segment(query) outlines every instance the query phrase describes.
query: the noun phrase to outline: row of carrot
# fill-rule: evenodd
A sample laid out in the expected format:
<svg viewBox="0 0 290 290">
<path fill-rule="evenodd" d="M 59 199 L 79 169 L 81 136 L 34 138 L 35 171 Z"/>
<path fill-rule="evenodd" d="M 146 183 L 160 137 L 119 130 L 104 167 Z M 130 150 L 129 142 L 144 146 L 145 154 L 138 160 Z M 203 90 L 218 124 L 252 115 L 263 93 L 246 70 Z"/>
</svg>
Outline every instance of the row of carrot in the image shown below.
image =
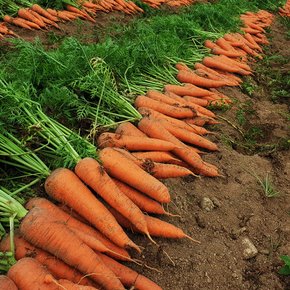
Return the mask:
<svg viewBox="0 0 290 290">
<path fill-rule="evenodd" d="M 287 0 L 286 4 L 282 7 L 279 8 L 279 14 L 283 17 L 290 17 L 290 1 L 288 0 Z"/>
<path fill-rule="evenodd" d="M 164 4 L 169 6 L 171 7 L 175 7 L 186 6 L 194 3 L 196 1 L 194 0 L 142 0 L 143 2 L 147 4 L 151 7 L 154 8 L 158 8 L 162 5 Z"/>
<path fill-rule="evenodd" d="M 92 158 L 80 159 L 73 172 L 62 167 L 51 173 L 45 183 L 46 193 L 61 205 L 57 206 L 45 199 L 38 198 L 30 200 L 26 206 L 27 210 L 15 238 L 16 259 L 21 259 L 9 270 L 8 275 L 20 289 L 35 289 L 36 285 L 42 289 L 95 289 L 101 287 L 105 289 L 122 289 L 133 286 L 137 289 L 161 289 L 154 282 L 119 263 L 114 259 L 139 263 L 140 261 L 131 259 L 126 249 L 130 248 L 140 252 L 140 248 L 127 236 L 122 227 L 144 234 L 154 243 L 153 237 L 180 238 L 191 238 L 180 229 L 148 214 L 169 214 L 161 204 L 168 204 L 171 200 L 168 188 L 157 179 L 199 174 L 210 176 L 220 176 L 217 167 L 202 160 L 203 150 L 212 151 L 219 150 L 216 145 L 203 136 L 212 133 L 202 127 L 206 124 L 217 124 L 216 116 L 210 109 L 212 105 L 227 105 L 231 103 L 231 99 L 215 89 L 224 86 L 238 86 L 242 80 L 234 74 L 247 75 L 252 73 L 251 69 L 245 62 L 249 55 L 255 56 L 262 51 L 259 44 L 266 43 L 263 28 L 270 25 L 273 16 L 263 10 L 255 14 L 249 13 L 242 16 L 246 28 L 250 28 L 245 35 L 239 34 L 228 34 L 214 43 L 206 43 L 216 56 L 204 58 L 203 62 L 194 66 L 195 70 L 191 69 L 183 64 L 177 64 L 178 72 L 177 79 L 185 85 L 166 85 L 163 93 L 156 91 L 148 91 L 146 96 L 139 96 L 135 101 L 135 105 L 143 116 L 136 127 L 130 123 L 122 123 L 114 133 L 102 133 L 97 140 L 100 148 L 99 157 L 102 164 Z M 1 241 L 0 251 L 9 251 L 9 237 Z M 89 187 L 102 198 L 103 202 L 99 201 Z M 61 265 L 67 269 L 60 274 Z M 49 262 L 58 265 L 53 269 Z M 31 255 L 35 259 L 23 258 Z M 67 285 L 71 281 L 78 285 Z M 48 268 L 43 268 L 39 263 L 43 264 Z"/>
</svg>

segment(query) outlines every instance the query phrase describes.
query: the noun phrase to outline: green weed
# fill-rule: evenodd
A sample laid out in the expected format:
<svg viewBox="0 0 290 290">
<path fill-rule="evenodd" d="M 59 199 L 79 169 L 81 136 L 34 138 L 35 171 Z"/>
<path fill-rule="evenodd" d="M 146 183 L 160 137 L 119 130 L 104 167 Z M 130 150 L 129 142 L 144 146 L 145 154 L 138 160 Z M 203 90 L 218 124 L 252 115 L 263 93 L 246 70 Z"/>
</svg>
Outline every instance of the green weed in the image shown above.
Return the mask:
<svg viewBox="0 0 290 290">
<path fill-rule="evenodd" d="M 255 174 L 253 174 L 262 188 L 265 195 L 265 196 L 269 198 L 278 196 L 279 194 L 279 193 L 274 187 L 271 181 L 270 180 L 269 173 L 267 173 L 264 179 L 262 179 Z"/>
<path fill-rule="evenodd" d="M 285 264 L 279 271 L 278 273 L 282 275 L 290 275 L 290 256 L 286 255 L 282 255 L 284 256 L 280 256 L 281 259 Z"/>
</svg>

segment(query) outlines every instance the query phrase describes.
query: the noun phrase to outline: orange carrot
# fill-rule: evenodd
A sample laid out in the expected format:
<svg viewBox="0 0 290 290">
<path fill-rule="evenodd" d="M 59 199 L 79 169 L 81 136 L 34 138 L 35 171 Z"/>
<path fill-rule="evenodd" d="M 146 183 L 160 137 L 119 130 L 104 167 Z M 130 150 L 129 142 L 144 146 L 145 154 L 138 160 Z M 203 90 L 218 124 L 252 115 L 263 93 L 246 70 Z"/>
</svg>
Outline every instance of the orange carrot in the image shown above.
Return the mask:
<svg viewBox="0 0 290 290">
<path fill-rule="evenodd" d="M 154 100 L 162 102 L 166 104 L 178 107 L 182 107 L 185 105 L 179 100 L 178 100 L 168 97 L 168 95 L 154 90 L 149 90 L 148 92 L 147 90 L 146 96 Z"/>
<path fill-rule="evenodd" d="M 38 13 L 39 14 L 47 18 L 52 21 L 57 22 L 58 20 L 59 19 L 48 12 L 40 6 L 37 4 L 33 4 L 35 5 L 32 5 L 31 9 Z"/>
<path fill-rule="evenodd" d="M 130 260 L 130 255 L 123 249 L 118 247 L 109 240 L 99 232 L 91 227 L 85 224 L 72 216 L 66 212 L 63 211 L 60 207 L 55 205 L 47 200 L 43 198 L 33 198 L 26 204 L 26 208 L 30 210 L 35 207 L 39 208 L 43 210 L 47 211 L 58 220 L 63 222 L 73 231 L 77 230 L 87 234 L 93 237 L 101 242 L 106 248 L 111 251 L 106 253 L 115 258 L 120 259 L 123 257 L 126 261 Z"/>
<path fill-rule="evenodd" d="M 123 135 L 133 136 L 142 137 L 148 137 L 135 126 L 132 123 L 128 122 L 122 122 L 117 128 L 115 132 L 116 134 Z"/>
<path fill-rule="evenodd" d="M 18 16 L 22 18 L 37 24 L 40 27 L 44 28 L 46 27 L 45 23 L 41 20 L 38 20 L 40 19 L 36 17 L 31 13 L 30 12 L 30 11 L 23 8 L 22 8 L 18 10 Z"/>
<path fill-rule="evenodd" d="M 192 132 L 189 132 L 172 124 L 168 124 L 168 123 L 163 121 L 161 125 L 169 131 L 169 132 L 180 140 L 184 142 L 192 144 L 212 151 L 218 150 L 218 149 L 217 145 L 206 139 Z"/>
<path fill-rule="evenodd" d="M 89 186 L 97 193 L 111 206 L 118 211 L 124 216 L 142 232 L 150 238 L 144 216 L 140 209 L 119 189 L 105 171 L 95 159 L 87 157 L 78 162 L 75 168 L 75 172 L 83 182 L 84 182 Z"/>
<path fill-rule="evenodd" d="M 178 119 L 191 117 L 196 116 L 196 113 L 191 110 L 192 109 L 186 108 L 182 108 L 175 106 L 169 105 L 159 101 L 154 100 L 150 98 L 143 96 L 138 96 L 135 101 L 135 103 L 134 103 L 137 108 L 142 107 L 144 107 L 149 108 L 169 116 L 171 117 L 178 118 Z"/>
<path fill-rule="evenodd" d="M 147 152 L 133 152 L 132 155 L 140 159 L 147 159 L 151 160 L 155 162 L 164 163 L 171 163 L 172 161 L 176 161 L 176 157 L 174 157 L 171 153 L 162 151 L 149 151 Z"/>
<path fill-rule="evenodd" d="M 206 106 L 210 105 L 210 102 L 207 100 L 203 98 L 199 98 L 188 96 L 184 96 L 184 100 L 188 101 L 190 104 L 193 103 L 200 106 L 206 107 Z"/>
<path fill-rule="evenodd" d="M 28 23 L 21 18 L 13 18 L 7 15 L 6 14 L 3 18 L 4 21 L 8 23 L 13 24 L 22 28 L 25 28 L 30 30 L 34 29 L 29 25 L 28 24 Z"/>
<path fill-rule="evenodd" d="M 97 288 L 89 286 L 84 286 L 76 284 L 70 281 L 65 279 L 61 279 L 57 281 L 56 281 L 52 279 L 51 280 L 50 282 L 55 284 L 63 288 L 60 289 L 71 290 L 97 290 Z M 50 277 L 51 279 L 51 276 Z"/>
<path fill-rule="evenodd" d="M 7 276 L 12 280 L 13 280 L 17 287 L 17 289 L 26 290 L 30 289 L 53 290 L 57 290 L 60 288 L 56 285 L 52 285 L 46 281 L 46 278 L 51 275 L 46 268 L 42 265 L 36 260 L 32 258 L 25 258 L 21 259 L 9 269 Z"/>
<path fill-rule="evenodd" d="M 134 136 L 120 135 L 112 133 L 102 133 L 99 137 L 97 141 L 99 148 L 112 147 L 125 148 L 128 150 L 136 151 L 149 150 L 153 150 L 168 151 L 173 150 L 176 146 L 170 142 L 166 142 L 158 140 L 153 138 L 145 137 L 138 137 Z"/>
<path fill-rule="evenodd" d="M 145 216 L 148 226 L 148 228 L 151 234 L 156 237 L 171 238 L 175 239 L 188 238 L 192 240 L 193 241 L 200 243 L 200 242 L 193 239 L 187 235 L 179 228 L 169 223 L 163 221 L 157 218 L 152 217 L 148 215 Z M 138 232 L 130 222 L 116 211 L 114 209 L 110 208 L 109 209 L 110 211 L 122 226 L 126 228 L 131 229 L 134 231 Z"/>
<path fill-rule="evenodd" d="M 173 150 L 174 154 L 175 154 L 184 161 L 193 167 L 199 169 L 200 173 L 207 176 L 219 176 L 219 175 L 216 169 L 209 166 L 203 162 L 199 155 L 193 151 L 173 135 L 165 128 L 163 127 L 162 123 L 155 120 L 151 120 L 147 118 L 143 118 L 138 125 L 139 129 L 150 136 L 156 138 L 169 141 L 179 146 L 179 148 Z"/>
<path fill-rule="evenodd" d="M 159 181 L 153 177 L 148 174 L 132 161 L 119 152 L 111 148 L 106 148 L 100 151 L 100 158 L 107 172 L 112 176 L 120 180 L 156 200 L 162 203 L 166 203 L 170 202 L 170 196 L 167 187 Z M 122 167 L 118 166 L 122 163 Z M 126 168 L 126 170 L 123 169 Z"/>
<path fill-rule="evenodd" d="M 0 289 L 7 290 L 18 290 L 17 286 L 15 284 L 11 279 L 4 275 L 0 275 Z"/>
<path fill-rule="evenodd" d="M 181 70 L 189 70 L 190 71 L 191 70 L 186 64 L 182 63 L 178 63 L 175 65 L 176 69 L 180 71 Z"/>
<path fill-rule="evenodd" d="M 27 241 L 36 246 L 52 254 L 57 256 L 70 266 L 75 267 L 81 272 L 88 274 L 94 273 L 94 275 L 90 275 L 91 279 L 95 281 L 106 289 L 125 289 L 115 275 L 104 265 L 97 255 L 70 230 L 63 223 L 55 222 L 44 212 L 41 209 L 33 208 L 26 216 L 21 223 L 20 228 L 20 232 Z"/>
<path fill-rule="evenodd" d="M 44 22 L 46 24 L 52 25 L 54 27 L 58 29 L 60 29 L 59 25 L 53 21 L 49 20 L 49 19 L 44 17 L 36 12 L 30 9 L 29 12 L 40 20 Z"/>
<path fill-rule="evenodd" d="M 140 290 L 163 290 L 158 285 L 144 276 L 125 266 L 106 256 L 101 254 L 99 254 L 100 257 L 107 267 L 109 267 L 115 274 L 120 279 L 124 286 Z"/>
<path fill-rule="evenodd" d="M 210 95 L 212 94 L 207 90 L 200 88 L 191 84 L 189 84 L 187 85 L 182 86 L 176 85 L 165 85 L 164 89 L 166 93 L 167 91 L 172 92 L 180 96 L 184 96 L 187 95 L 191 96 L 200 97 Z"/>
<path fill-rule="evenodd" d="M 45 190 L 51 197 L 60 202 L 66 204 L 72 208 L 83 217 L 87 220 L 99 230 L 107 237 L 117 245 L 123 248 L 130 247 L 135 248 L 138 252 L 139 250 L 138 246 L 133 243 L 123 231 L 116 221 L 108 211 L 106 208 L 92 193 L 81 181 L 76 174 L 68 169 L 62 168 L 54 170 L 46 180 L 45 185 Z M 64 180 L 69 180 L 69 182 L 64 182 Z M 82 198 L 79 198 L 80 194 Z"/>
<path fill-rule="evenodd" d="M 34 246 L 22 238 L 17 231 L 14 236 L 15 254 L 16 261 L 26 257 L 32 257 L 48 269 L 48 271 L 52 273 L 52 275 L 58 279 L 66 279 L 70 280 L 75 283 L 83 285 L 89 285 L 93 286 L 93 282 L 91 281 L 78 271 L 70 267 L 59 259 L 46 252 L 41 249 Z M 8 235 L 3 239 L 1 241 L 0 246 L 0 250 L 4 252 L 10 251 L 10 236 Z"/>
<path fill-rule="evenodd" d="M 167 213 L 164 209 L 159 203 L 143 194 L 139 191 L 114 178 L 113 179 L 113 180 L 120 190 L 130 198 L 142 211 L 150 213 L 159 214 L 167 214 Z"/>
</svg>

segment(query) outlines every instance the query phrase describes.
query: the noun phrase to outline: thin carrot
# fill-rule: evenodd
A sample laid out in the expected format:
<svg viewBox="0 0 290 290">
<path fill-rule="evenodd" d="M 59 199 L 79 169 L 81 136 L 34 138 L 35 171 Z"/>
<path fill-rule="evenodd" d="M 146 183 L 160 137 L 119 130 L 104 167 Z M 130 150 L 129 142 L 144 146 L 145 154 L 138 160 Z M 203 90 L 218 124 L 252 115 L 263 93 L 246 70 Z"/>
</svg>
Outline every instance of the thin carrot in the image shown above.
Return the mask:
<svg viewBox="0 0 290 290">
<path fill-rule="evenodd" d="M 162 151 L 150 151 L 146 152 L 132 152 L 132 155 L 138 158 L 143 159 L 147 159 L 151 160 L 155 162 L 166 163 L 171 163 L 171 162 L 176 160 L 176 156 L 175 158 L 171 153 Z"/>
<path fill-rule="evenodd" d="M 180 96 L 184 96 L 187 95 L 191 96 L 200 97 L 210 95 L 212 94 L 207 90 L 200 88 L 191 84 L 189 84 L 187 85 L 182 86 L 176 85 L 165 85 L 164 89 L 166 93 L 168 91 L 169 91 L 174 93 Z"/>
<path fill-rule="evenodd" d="M 132 123 L 128 122 L 122 122 L 117 128 L 115 132 L 116 134 L 123 135 L 133 136 L 142 137 L 148 137 L 135 126 Z"/>
<path fill-rule="evenodd" d="M 184 100 L 188 101 L 190 104 L 193 103 L 200 106 L 205 107 L 209 106 L 210 104 L 210 102 L 204 98 L 199 98 L 188 96 L 184 96 Z"/>
<path fill-rule="evenodd" d="M 107 237 L 117 245 L 123 248 L 130 247 L 140 251 L 138 246 L 133 243 L 123 231 L 116 221 L 108 211 L 106 208 L 80 180 L 76 174 L 68 169 L 62 168 L 54 170 L 46 180 L 45 185 L 45 190 L 51 197 L 60 202 L 66 204 L 72 208 L 99 230 Z"/>
<path fill-rule="evenodd" d="M 13 18 L 7 15 L 6 14 L 3 18 L 4 21 L 8 23 L 13 24 L 17 26 L 31 30 L 33 29 L 24 19 L 20 18 Z"/>
<path fill-rule="evenodd" d="M 157 151 L 155 150 L 166 151 L 170 151 L 177 147 L 169 142 L 164 142 L 153 138 L 145 137 L 140 137 L 124 135 L 120 135 L 112 133 L 108 133 L 103 133 L 98 137 L 97 141 L 99 148 L 111 147 L 126 148 L 127 150 L 138 151 L 146 150 L 150 150 Z"/>
<path fill-rule="evenodd" d="M 35 11 L 39 14 L 47 18 L 52 21 L 57 22 L 58 20 L 59 19 L 48 12 L 40 6 L 37 4 L 33 4 L 35 5 L 32 5 L 31 9 Z"/>
<path fill-rule="evenodd" d="M 31 10 L 29 10 L 31 14 L 38 18 L 46 24 L 52 25 L 54 27 L 58 29 L 60 29 L 59 25 L 53 21 L 49 20 L 51 19 L 45 18 L 45 17 L 30 9 Z"/>
<path fill-rule="evenodd" d="M 170 196 L 167 187 L 159 181 L 153 177 L 148 174 L 132 161 L 127 158 L 123 155 L 117 151 L 111 148 L 106 148 L 100 151 L 100 158 L 107 172 L 112 176 L 120 180 L 156 200 L 163 203 L 167 203 L 170 202 Z M 121 164 L 123 165 L 122 167 L 118 166 Z"/>
<path fill-rule="evenodd" d="M 105 264 L 105 265 L 111 269 L 120 280 L 123 284 L 124 286 L 129 287 L 133 287 L 133 289 L 144 290 L 163 290 L 158 285 L 144 276 L 125 266 L 106 256 L 101 254 L 99 254 L 99 256 Z"/>
<path fill-rule="evenodd" d="M 40 18 L 35 17 L 30 11 L 23 8 L 22 8 L 18 10 L 18 16 L 22 18 L 37 24 L 39 27 L 44 28 L 46 27 L 45 23 L 41 20 L 38 19 Z"/>
<path fill-rule="evenodd" d="M 17 286 L 15 284 L 12 279 L 11 279 L 4 275 L 0 275 L 0 289 L 7 290 L 18 290 Z"/>
<path fill-rule="evenodd" d="M 75 283 L 83 285 L 89 285 L 93 286 L 93 282 L 91 281 L 78 271 L 70 267 L 62 261 L 41 249 L 34 246 L 22 238 L 17 231 L 14 236 L 15 254 L 16 261 L 26 257 L 32 257 L 40 263 L 45 266 L 52 275 L 58 279 L 66 279 L 70 280 Z M 0 250 L 4 252 L 10 251 L 10 236 L 8 235 L 1 240 L 0 246 Z"/>
<path fill-rule="evenodd" d="M 180 119 L 185 118 L 197 116 L 195 112 L 189 108 L 182 108 L 175 106 L 169 105 L 159 101 L 154 100 L 145 96 L 138 96 L 135 101 L 135 103 L 134 103 L 137 108 L 142 107 L 144 107 L 149 108 L 169 116 L 172 117 Z"/>
<path fill-rule="evenodd" d="M 139 191 L 120 181 L 114 178 L 113 179 L 114 183 L 118 186 L 118 188 L 132 200 L 142 211 L 150 213 L 159 214 L 167 214 L 167 213 L 164 209 L 159 203 L 143 194 Z"/>
<path fill-rule="evenodd" d="M 21 223 L 20 228 L 20 232 L 27 241 L 36 246 L 54 255 L 56 255 L 69 265 L 76 268 L 81 272 L 88 274 L 94 273 L 94 275 L 90 275 L 91 279 L 95 281 L 106 289 L 125 289 L 115 275 L 105 266 L 93 250 L 92 250 L 85 244 L 70 230 L 63 223 L 55 222 L 44 212 L 41 209 L 33 208 L 26 216 Z"/>
</svg>

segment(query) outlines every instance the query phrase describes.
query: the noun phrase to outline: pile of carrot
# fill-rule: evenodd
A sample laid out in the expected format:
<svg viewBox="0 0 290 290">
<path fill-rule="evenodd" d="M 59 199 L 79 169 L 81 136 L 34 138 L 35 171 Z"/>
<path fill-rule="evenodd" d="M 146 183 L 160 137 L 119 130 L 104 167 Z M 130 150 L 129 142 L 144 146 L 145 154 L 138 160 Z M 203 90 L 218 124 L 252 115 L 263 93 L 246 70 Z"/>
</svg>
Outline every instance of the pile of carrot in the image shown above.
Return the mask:
<svg viewBox="0 0 290 290">
<path fill-rule="evenodd" d="M 212 105 L 229 105 L 231 101 L 229 97 L 216 90 L 224 86 L 238 86 L 242 81 L 239 76 L 249 75 L 253 72 L 246 62 L 250 57 L 261 57 L 262 49 L 260 45 L 268 43 L 263 29 L 271 24 L 273 16 L 264 10 L 257 13 L 247 13 L 241 16 L 244 23 L 244 33 L 227 34 L 215 42 L 206 41 L 205 45 L 213 51 L 214 56 L 204 58 L 202 63 L 195 63 L 194 70 L 182 63 L 175 64 L 178 71 L 177 78 L 183 85 L 165 85 L 163 92 L 149 90 L 146 94 L 136 98 L 135 105 L 143 117 L 136 125 L 128 122 L 120 124 L 114 133 L 108 132 L 102 133 L 97 140 L 99 151 L 99 161 L 89 157 L 79 160 L 73 171 L 65 168 L 57 168 L 45 180 L 45 191 L 56 204 L 43 198 L 32 198 L 26 205 L 27 213 L 14 237 L 15 257 L 18 261 L 9 271 L 6 277 L 0 277 L 0 288 L 23 289 L 124 289 L 128 287 L 147 290 L 161 289 L 157 284 L 119 262 L 125 261 L 140 264 L 139 260 L 132 259 L 127 249 L 141 253 L 140 247 L 131 240 L 123 228 L 145 235 L 152 243 L 156 243 L 154 237 L 179 239 L 186 238 L 196 242 L 181 229 L 150 214 L 172 216 L 162 205 L 171 203 L 170 191 L 159 179 L 178 177 L 197 174 L 212 177 L 221 176 L 216 166 L 203 160 L 202 156 L 205 152 L 218 151 L 218 146 L 207 138 L 211 133 L 203 125 L 217 124 L 216 115 L 211 110 Z M 9 235 L 0 242 L 0 252 L 11 251 Z"/>
<path fill-rule="evenodd" d="M 176 7 L 185 6 L 189 5 L 195 2 L 195 0 L 141 0 L 148 5 L 153 8 L 159 8 L 162 4 L 167 5 L 172 7 Z"/>
<path fill-rule="evenodd" d="M 284 6 L 279 8 L 279 15 L 283 17 L 290 17 L 290 1 L 288 0 Z"/>
<path fill-rule="evenodd" d="M 13 30 L 7 28 L 6 24 L 4 22 L 0 22 L 0 40 L 4 38 L 5 36 L 9 36 L 18 37 L 18 35 L 12 31 Z"/>
</svg>

